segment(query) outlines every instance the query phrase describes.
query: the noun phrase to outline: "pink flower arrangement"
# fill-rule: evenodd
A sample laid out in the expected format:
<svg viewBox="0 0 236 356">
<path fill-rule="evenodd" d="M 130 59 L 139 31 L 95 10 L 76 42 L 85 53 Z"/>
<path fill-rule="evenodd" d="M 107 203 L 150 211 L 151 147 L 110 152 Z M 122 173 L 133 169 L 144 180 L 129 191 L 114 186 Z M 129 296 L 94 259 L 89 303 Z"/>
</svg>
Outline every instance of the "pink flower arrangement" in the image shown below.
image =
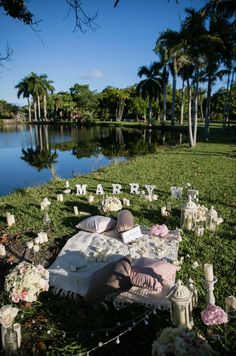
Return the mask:
<svg viewBox="0 0 236 356">
<path fill-rule="evenodd" d="M 168 234 L 169 231 L 166 225 L 164 224 L 160 225 L 156 224 L 157 225 L 152 226 L 150 230 L 151 235 L 163 237 Z"/>
<path fill-rule="evenodd" d="M 5 289 L 10 295 L 11 300 L 15 303 L 17 303 L 21 301 L 26 302 L 32 302 L 36 301 L 39 294 L 43 291 L 48 291 L 49 287 L 49 272 L 41 265 L 36 266 L 27 262 L 20 262 L 11 272 L 11 273 L 6 276 L 5 283 Z"/>
<path fill-rule="evenodd" d="M 226 312 L 221 308 L 220 307 L 215 305 L 209 304 L 206 309 L 201 312 L 201 318 L 205 325 L 213 325 L 227 323 L 228 321 L 228 316 Z"/>
</svg>

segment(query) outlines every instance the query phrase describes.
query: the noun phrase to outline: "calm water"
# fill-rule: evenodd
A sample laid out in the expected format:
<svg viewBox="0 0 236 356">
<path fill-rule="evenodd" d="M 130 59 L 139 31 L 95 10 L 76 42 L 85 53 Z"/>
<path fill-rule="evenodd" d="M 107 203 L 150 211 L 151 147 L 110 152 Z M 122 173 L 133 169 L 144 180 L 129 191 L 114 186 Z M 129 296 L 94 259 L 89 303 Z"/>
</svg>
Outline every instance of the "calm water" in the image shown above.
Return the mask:
<svg viewBox="0 0 236 356">
<path fill-rule="evenodd" d="M 98 126 L 89 128 L 82 127 L 60 126 L 55 127 L 47 125 L 40 126 L 20 125 L 16 126 L 10 125 L 8 126 L 0 127 L 0 196 L 8 194 L 16 189 L 43 184 L 49 181 L 54 173 L 63 178 L 70 178 L 74 176 L 88 173 L 115 162 L 120 161 L 137 154 L 143 154 L 157 151 L 160 145 L 167 144 L 174 145 L 184 138 L 179 134 L 163 133 L 156 131 L 132 129 L 111 128 Z"/>
</svg>

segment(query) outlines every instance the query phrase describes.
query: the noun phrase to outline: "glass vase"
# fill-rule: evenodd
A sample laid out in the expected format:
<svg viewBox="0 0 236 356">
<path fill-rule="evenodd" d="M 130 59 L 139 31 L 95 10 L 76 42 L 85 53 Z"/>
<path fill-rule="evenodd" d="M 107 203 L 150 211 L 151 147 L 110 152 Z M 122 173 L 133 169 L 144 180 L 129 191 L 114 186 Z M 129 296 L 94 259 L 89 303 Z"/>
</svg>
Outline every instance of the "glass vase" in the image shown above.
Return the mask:
<svg viewBox="0 0 236 356">
<path fill-rule="evenodd" d="M 6 355 L 17 355 L 18 343 L 17 337 L 17 333 L 14 329 L 12 325 L 11 327 L 7 328 L 4 338 L 4 347 Z"/>
</svg>

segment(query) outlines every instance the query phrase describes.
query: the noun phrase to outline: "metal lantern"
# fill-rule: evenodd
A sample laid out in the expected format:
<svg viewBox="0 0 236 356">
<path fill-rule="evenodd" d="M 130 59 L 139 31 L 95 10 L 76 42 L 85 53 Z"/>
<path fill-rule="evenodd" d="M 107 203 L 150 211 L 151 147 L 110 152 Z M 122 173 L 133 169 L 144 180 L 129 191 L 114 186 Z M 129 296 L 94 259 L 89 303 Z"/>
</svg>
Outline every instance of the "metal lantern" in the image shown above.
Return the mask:
<svg viewBox="0 0 236 356">
<path fill-rule="evenodd" d="M 192 200 L 191 196 L 189 196 L 189 199 L 187 203 L 182 207 L 181 212 L 181 224 L 183 229 L 189 231 L 190 231 L 194 230 L 196 226 L 197 212 L 197 206 Z"/>
<path fill-rule="evenodd" d="M 211 206 L 211 208 L 207 211 L 206 216 L 206 227 L 209 231 L 214 232 L 216 229 L 218 218 L 218 214 L 216 210 L 215 211 L 213 206 Z"/>
<path fill-rule="evenodd" d="M 193 298 L 192 300 L 193 294 L 192 292 L 187 286 L 183 285 L 182 280 L 178 280 L 175 287 L 172 290 L 168 297 L 170 301 L 171 305 L 171 319 L 174 326 L 179 327 L 177 326 L 182 326 L 188 328 L 188 329 L 192 329 L 194 323 L 193 322 L 192 312 L 193 304 Z"/>
</svg>

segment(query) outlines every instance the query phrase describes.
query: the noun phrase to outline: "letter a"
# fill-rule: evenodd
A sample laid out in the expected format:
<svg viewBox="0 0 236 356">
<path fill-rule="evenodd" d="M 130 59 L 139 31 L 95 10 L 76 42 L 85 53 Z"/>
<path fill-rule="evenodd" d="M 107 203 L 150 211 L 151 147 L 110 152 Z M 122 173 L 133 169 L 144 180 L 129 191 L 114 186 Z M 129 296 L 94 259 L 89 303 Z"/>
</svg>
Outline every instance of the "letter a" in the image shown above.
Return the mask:
<svg viewBox="0 0 236 356">
<path fill-rule="evenodd" d="M 96 195 L 104 195 L 104 192 L 103 187 L 100 183 L 99 185 L 98 183 L 96 191 Z"/>
</svg>

